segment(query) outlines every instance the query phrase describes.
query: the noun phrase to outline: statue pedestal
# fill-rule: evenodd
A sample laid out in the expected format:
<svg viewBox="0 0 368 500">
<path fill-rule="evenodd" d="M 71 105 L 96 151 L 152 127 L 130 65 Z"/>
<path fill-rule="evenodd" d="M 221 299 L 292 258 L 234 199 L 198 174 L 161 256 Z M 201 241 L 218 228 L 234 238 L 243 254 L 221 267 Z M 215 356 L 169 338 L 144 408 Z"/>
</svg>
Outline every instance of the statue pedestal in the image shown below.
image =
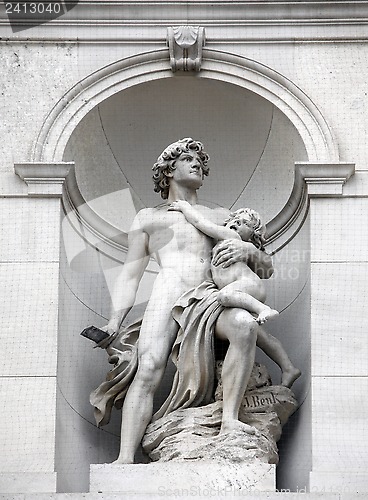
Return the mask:
<svg viewBox="0 0 368 500">
<path fill-rule="evenodd" d="M 220 464 L 213 461 L 194 461 L 192 462 L 174 462 L 126 465 L 116 464 L 96 464 L 90 466 L 90 492 L 135 494 L 178 495 L 198 495 L 202 496 L 227 495 L 232 496 L 240 491 L 244 492 L 248 491 L 261 492 L 265 491 L 274 492 L 276 487 L 276 466 L 260 462 L 251 464 Z"/>
</svg>

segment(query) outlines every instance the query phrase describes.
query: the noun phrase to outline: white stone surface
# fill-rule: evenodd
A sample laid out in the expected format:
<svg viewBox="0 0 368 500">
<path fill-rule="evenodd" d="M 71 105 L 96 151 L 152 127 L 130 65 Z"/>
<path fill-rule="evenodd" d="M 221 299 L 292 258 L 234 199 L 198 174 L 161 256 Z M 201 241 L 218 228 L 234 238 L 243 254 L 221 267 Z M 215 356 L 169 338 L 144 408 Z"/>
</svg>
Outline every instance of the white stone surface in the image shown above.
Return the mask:
<svg viewBox="0 0 368 500">
<path fill-rule="evenodd" d="M 366 376 L 368 372 L 368 344 L 367 340 L 368 318 L 362 311 L 363 304 L 367 302 L 368 293 L 367 288 L 368 263 L 349 262 L 339 263 L 333 262 L 312 264 L 312 296 L 311 300 L 312 322 L 312 374 L 318 376 Z"/>
<path fill-rule="evenodd" d="M 47 49 L 38 45 L 16 44 L 10 43 L 1 45 L 1 64 L 3 69 L 0 88 L 6 99 L 2 99 L 2 116 L 7 118 L 0 123 L 0 131 L 3 138 L 0 148 L 1 166 L 13 173 L 13 164 L 18 161 L 29 160 L 31 151 L 41 126 L 48 113 L 63 94 L 75 81 L 78 73 L 76 53 L 69 44 L 60 44 L 48 45 Z M 14 187 L 10 188 L 14 191 L 18 183 L 14 183 Z M 54 65 L 57 59 L 61 64 Z"/>
<path fill-rule="evenodd" d="M 133 493 L 126 497 L 119 493 L 56 493 L 52 494 L 42 493 L 36 494 L 12 494 L 0 495 L 0 500 L 119 500 L 131 498 L 138 500 L 162 500 L 163 494 L 149 494 L 149 497 L 145 494 Z M 346 493 L 307 493 L 303 488 L 298 491 L 293 493 L 288 490 L 281 489 L 275 492 L 269 492 L 253 491 L 246 492 L 246 498 L 253 500 L 280 500 L 280 498 L 288 500 L 321 500 L 366 500 L 366 494 Z M 187 500 L 195 498 L 193 495 L 184 495 L 179 497 Z M 231 493 L 227 498 L 244 498 L 238 494 L 236 497 Z M 225 496 L 221 494 L 211 497 L 219 500 Z M 170 497 L 175 499 L 175 496 Z M 203 496 L 201 498 L 208 498 Z M 200 498 L 197 494 L 197 498 Z"/>
<path fill-rule="evenodd" d="M 28 494 L 31 493 L 49 493 L 56 492 L 56 473 L 52 472 L 44 473 L 32 473 L 19 471 L 19 472 L 11 474 L 4 474 L 0 473 L 0 492 L 5 494 L 18 493 Z M 0 498 L 2 498 L 1 494 Z"/>
<path fill-rule="evenodd" d="M 311 208 L 311 258 L 313 262 L 331 262 L 335 261 L 342 262 L 367 262 L 368 231 L 366 229 L 366 218 L 368 211 L 368 198 L 338 198 L 336 199 L 314 199 Z M 347 184 L 354 180 L 354 176 Z"/>
<path fill-rule="evenodd" d="M 367 68 L 363 69 L 366 51 L 365 43 L 349 44 L 338 44 L 332 43 L 319 45 L 312 52 L 306 45 L 300 44 L 294 52 L 294 57 L 300 62 L 292 65 L 290 76 L 295 82 L 299 82 L 307 93 L 318 105 L 319 109 L 327 118 L 337 140 L 342 160 L 355 161 L 358 169 L 367 169 L 366 148 L 368 130 L 366 124 L 367 107 L 365 94 L 366 90 L 366 74 Z M 286 69 L 286 61 L 284 61 L 282 71 Z M 317 78 L 310 77 L 319 73 Z"/>
<path fill-rule="evenodd" d="M 212 203 L 235 208 L 250 206 L 260 212 L 265 221 L 270 220 L 283 208 L 292 190 L 294 173 L 294 161 L 305 159 L 305 149 L 294 127 L 286 117 L 269 103 L 255 94 L 222 82 L 197 78 L 184 78 L 180 77 L 150 82 L 126 90 L 108 99 L 99 106 L 98 114 L 94 109 L 83 119 L 73 134 L 66 148 L 66 158 L 76 161 L 78 182 L 86 199 L 91 200 L 102 194 L 107 194 L 127 186 L 127 180 L 138 206 L 153 206 L 161 202 L 158 195 L 153 192 L 150 168 L 163 147 L 169 142 L 189 135 L 202 141 L 211 157 L 210 165 L 211 173 L 201 189 L 200 198 Z M 172 121 L 162 120 L 151 124 L 155 129 L 155 135 L 146 135 L 147 122 L 161 115 L 168 116 L 174 107 L 181 108 L 181 119 Z M 102 205 L 96 207 L 106 220 L 114 220 L 121 226 L 121 212 L 119 205 L 110 204 L 107 211 Z M 137 137 L 145 137 L 145 146 L 141 150 L 137 161 L 136 149 L 131 147 Z M 266 182 L 275 185 L 270 193 L 257 189 Z M 187 93 L 191 94 L 192 106 L 186 107 Z M 249 144 L 245 159 L 242 143 Z M 222 148 L 223 142 L 217 137 L 223 137 L 227 144 L 226 148 Z M 91 136 L 97 138 L 93 143 L 85 138 Z M 206 108 L 206 117 L 202 114 Z"/>
<path fill-rule="evenodd" d="M 199 496 L 227 495 L 232 497 L 238 494 L 246 494 L 250 491 L 275 491 L 275 465 L 258 463 L 249 465 L 233 464 L 227 465 L 208 462 L 190 462 L 172 463 L 123 465 L 111 464 L 91 465 L 90 492 L 118 492 L 126 494 L 158 494 L 164 496 L 183 496 L 192 494 Z"/>
<path fill-rule="evenodd" d="M 0 184 L 0 194 L 2 195 L 4 194 L 10 196 L 15 195 L 13 194 L 27 196 L 28 189 L 26 185 L 18 176 L 14 175 L 14 170 L 9 168 L 7 169 L 0 166 L 1 183 Z"/>
<path fill-rule="evenodd" d="M 355 494 L 361 494 L 361 498 L 367 498 L 368 490 L 368 473 L 364 472 L 358 472 L 354 470 L 348 470 L 344 471 L 334 472 L 324 471 L 321 472 L 317 471 L 312 471 L 310 475 L 310 492 L 318 491 L 335 492 L 340 494 L 341 500 L 346 500 L 355 498 Z"/>
<path fill-rule="evenodd" d="M 257 165 L 243 192 L 234 205 L 235 209 L 241 208 L 247 206 L 251 207 L 259 212 L 267 223 L 272 218 L 284 207 L 286 199 L 291 193 L 294 181 L 294 165 L 295 161 L 299 161 L 306 157 L 304 146 L 295 128 L 290 126 L 290 122 L 286 117 L 278 108 L 274 108 L 268 138 Z M 271 182 L 272 187 L 269 191 L 262 188 Z M 288 144 L 286 147 L 285 138 Z"/>
<path fill-rule="evenodd" d="M 354 175 L 344 187 L 343 192 L 345 196 L 351 196 L 355 197 L 360 196 L 366 196 L 368 193 L 368 170 L 364 170 L 356 171 Z"/>
<path fill-rule="evenodd" d="M 268 298 L 272 300 L 271 305 L 280 311 L 289 306 L 304 289 L 309 280 L 310 274 L 310 251 L 309 226 L 305 223 L 304 226 L 293 240 L 273 256 L 274 274 L 270 279 L 264 281 L 267 291 Z"/>
<path fill-rule="evenodd" d="M 1 242 L 0 251 L 0 261 L 57 261 L 59 254 L 60 214 L 60 201 L 56 199 L 2 198 L 0 198 L 0 238 Z"/>
<path fill-rule="evenodd" d="M 21 475 L 25 473 L 54 473 L 55 411 L 56 377 L 29 377 L 2 377 L 1 382 L 1 393 L 0 419 L 2 423 L 0 430 L 1 453 L 0 458 L 0 469 L 3 474 L 13 473 Z"/>
<path fill-rule="evenodd" d="M 88 275 L 77 271 L 73 280 L 69 280 L 72 275 L 71 270 L 67 271 L 62 257 L 61 272 L 63 278 L 60 283 L 59 311 L 60 317 L 58 351 L 58 375 L 55 467 L 58 473 L 58 491 L 89 491 L 89 464 L 99 462 L 111 462 L 116 459 L 119 451 L 119 441 L 121 412 L 114 411 L 113 420 L 106 430 L 96 428 L 92 407 L 89 402 L 89 393 L 105 378 L 108 367 L 106 353 L 98 349 L 93 349 L 93 343 L 79 334 L 88 325 L 102 326 L 107 323 L 94 311 L 108 310 L 108 305 L 101 307 L 101 293 L 102 283 L 98 276 Z M 95 297 L 85 305 L 84 299 L 92 295 L 95 290 Z M 66 273 L 68 278 L 66 283 L 64 279 Z"/>
<path fill-rule="evenodd" d="M 10 262 L 8 263 L 0 263 L 0 281 L 2 285 L 0 292 L 0 315 L 2 342 L 0 353 L 0 376 L 56 376 L 57 346 L 58 294 L 59 275 L 57 263 L 50 263 Z"/>
<path fill-rule="evenodd" d="M 367 445 L 368 439 L 368 429 L 366 423 L 366 417 L 368 410 L 368 401 L 366 397 L 368 390 L 368 377 L 312 377 L 312 428 L 313 450 L 313 472 L 320 472 L 320 479 L 323 475 L 322 472 L 341 474 L 341 485 L 344 473 L 346 478 L 358 474 L 366 474 L 368 467 Z M 353 481 L 350 479 L 344 491 L 349 491 L 348 486 Z"/>
<path fill-rule="evenodd" d="M 70 169 L 74 167 L 74 163 L 67 163 L 63 162 L 41 163 L 30 162 L 28 163 L 16 163 L 14 166 L 14 171 L 28 186 L 28 197 L 48 198 L 51 197 L 60 198 L 63 191 L 63 185 Z"/>
<path fill-rule="evenodd" d="M 310 471 L 312 467 L 311 406 L 311 392 L 308 386 L 310 379 L 309 371 L 304 373 L 306 387 L 303 399 L 300 399 L 300 406 L 291 421 L 284 427 L 284 438 L 279 443 L 279 449 L 280 461 L 277 470 L 277 485 L 279 490 L 283 488 L 292 491 L 299 491 L 304 489 L 308 491 Z"/>
</svg>

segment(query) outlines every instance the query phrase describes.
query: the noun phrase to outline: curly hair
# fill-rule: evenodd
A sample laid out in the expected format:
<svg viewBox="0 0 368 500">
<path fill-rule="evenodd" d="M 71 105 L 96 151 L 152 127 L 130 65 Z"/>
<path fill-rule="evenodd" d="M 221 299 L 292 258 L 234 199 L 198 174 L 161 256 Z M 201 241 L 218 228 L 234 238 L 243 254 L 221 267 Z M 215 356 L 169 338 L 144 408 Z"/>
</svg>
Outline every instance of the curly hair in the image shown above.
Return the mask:
<svg viewBox="0 0 368 500">
<path fill-rule="evenodd" d="M 169 179 L 168 174 L 175 170 L 175 163 L 182 153 L 193 152 L 197 153 L 202 165 L 203 175 L 208 176 L 209 174 L 209 168 L 207 164 L 210 158 L 208 154 L 204 151 L 202 143 L 191 138 L 184 138 L 169 145 L 161 154 L 152 168 L 154 172 L 153 177 L 154 187 L 154 191 L 160 193 L 163 199 L 167 199 L 169 192 Z"/>
<path fill-rule="evenodd" d="M 236 221 L 239 221 L 248 225 L 253 231 L 250 240 L 258 249 L 264 251 L 264 244 L 266 240 L 266 227 L 263 223 L 259 214 L 255 210 L 248 208 L 243 208 L 231 213 L 229 217 L 225 220 L 224 224 L 229 224 Z"/>
</svg>

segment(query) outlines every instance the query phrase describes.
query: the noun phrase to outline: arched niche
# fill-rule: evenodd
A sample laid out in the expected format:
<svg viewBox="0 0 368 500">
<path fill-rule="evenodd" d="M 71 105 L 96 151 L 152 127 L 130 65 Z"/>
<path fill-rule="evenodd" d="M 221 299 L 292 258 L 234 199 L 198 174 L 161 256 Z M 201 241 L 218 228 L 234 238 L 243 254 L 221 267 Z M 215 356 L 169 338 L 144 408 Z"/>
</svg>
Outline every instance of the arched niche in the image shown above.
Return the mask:
<svg viewBox="0 0 368 500">
<path fill-rule="evenodd" d="M 59 478 L 67 478 L 72 462 L 85 477 L 89 463 L 113 460 L 119 444 L 117 421 L 111 424 L 105 442 L 93 424 L 92 412 L 86 396 L 102 379 L 106 370 L 106 361 L 98 350 L 87 350 L 84 339 L 76 338 L 76 332 L 91 323 L 101 326 L 109 315 L 109 290 L 118 271 L 119 262 L 124 260 L 127 230 L 134 214 L 140 207 L 160 204 L 160 198 L 153 193 L 150 168 L 158 155 L 167 144 L 181 137 L 191 136 L 202 141 L 211 156 L 211 174 L 200 193 L 201 201 L 211 206 L 220 205 L 235 208 L 246 205 L 258 209 L 269 224 L 278 278 L 268 282 L 268 303 L 281 311 L 280 320 L 269 327 L 270 331 L 281 336 L 296 365 L 302 368 L 304 375 L 295 388 L 301 403 L 308 395 L 310 338 L 309 281 L 309 236 L 307 216 L 307 196 L 294 171 L 295 161 L 332 163 L 338 161 L 338 153 L 330 129 L 316 107 L 304 93 L 282 75 L 252 60 L 216 51 L 204 50 L 202 72 L 173 74 L 169 68 L 167 49 L 136 56 L 116 62 L 94 73 L 70 90 L 51 112 L 40 133 L 33 155 L 34 162 L 75 161 L 75 170 L 68 178 L 64 199 L 65 215 L 62 233 L 65 247 L 62 252 L 61 269 L 62 317 L 70 318 L 60 325 L 59 364 L 59 386 L 61 393 L 58 420 L 61 429 L 66 415 L 73 420 L 70 441 L 60 441 L 57 446 Z M 308 463 L 310 447 L 308 430 L 303 430 L 305 440 L 293 441 L 289 462 L 302 451 Z M 155 274 L 152 265 L 145 274 L 139 305 L 145 305 Z M 75 463 L 75 449 L 86 449 L 83 463 Z M 306 477 L 310 469 L 306 462 L 300 469 Z M 79 372 L 84 374 L 79 384 L 72 383 Z M 307 412 L 301 412 L 299 419 L 308 422 Z M 293 266 L 294 274 L 282 275 Z"/>
</svg>

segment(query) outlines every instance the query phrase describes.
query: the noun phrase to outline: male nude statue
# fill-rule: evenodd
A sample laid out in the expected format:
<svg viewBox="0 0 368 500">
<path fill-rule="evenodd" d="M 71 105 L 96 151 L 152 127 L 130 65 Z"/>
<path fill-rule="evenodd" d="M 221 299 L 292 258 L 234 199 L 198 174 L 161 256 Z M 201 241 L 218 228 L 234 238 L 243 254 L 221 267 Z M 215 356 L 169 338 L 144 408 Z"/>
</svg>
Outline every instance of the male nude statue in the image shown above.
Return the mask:
<svg viewBox="0 0 368 500">
<path fill-rule="evenodd" d="M 202 185 L 204 176 L 210 172 L 207 164 L 209 157 L 200 142 L 187 138 L 172 144 L 165 149 L 154 166 L 154 176 L 155 188 L 167 202 L 155 208 L 142 209 L 136 216 L 129 234 L 129 248 L 124 266 L 115 284 L 112 303 L 116 306 L 105 330 L 110 334 L 115 333 L 134 304 L 137 290 L 150 256 L 154 257 L 160 267 L 143 319 L 138 342 L 138 369 L 125 397 L 123 409 L 120 453 L 116 463 L 133 463 L 135 452 L 152 417 L 154 394 L 160 383 L 179 328 L 172 316 L 172 308 L 181 295 L 208 278 L 214 241 L 188 222 L 182 213 L 169 210 L 169 206 L 176 200 L 186 200 L 208 219 L 221 225 L 230 212 L 224 209 L 212 209 L 197 204 L 197 191 Z M 221 433 L 241 428 L 244 432 L 254 433 L 255 429 L 238 421 L 239 408 L 253 367 L 258 327 L 250 313 L 243 309 L 225 308 L 218 317 L 215 328 L 215 335 L 220 339 L 230 341 L 223 365 L 223 412 Z M 250 243 L 234 240 L 224 240 L 213 257 L 214 265 L 228 266 L 243 259 L 256 271 L 267 277 L 272 273 L 271 258 Z"/>
</svg>

